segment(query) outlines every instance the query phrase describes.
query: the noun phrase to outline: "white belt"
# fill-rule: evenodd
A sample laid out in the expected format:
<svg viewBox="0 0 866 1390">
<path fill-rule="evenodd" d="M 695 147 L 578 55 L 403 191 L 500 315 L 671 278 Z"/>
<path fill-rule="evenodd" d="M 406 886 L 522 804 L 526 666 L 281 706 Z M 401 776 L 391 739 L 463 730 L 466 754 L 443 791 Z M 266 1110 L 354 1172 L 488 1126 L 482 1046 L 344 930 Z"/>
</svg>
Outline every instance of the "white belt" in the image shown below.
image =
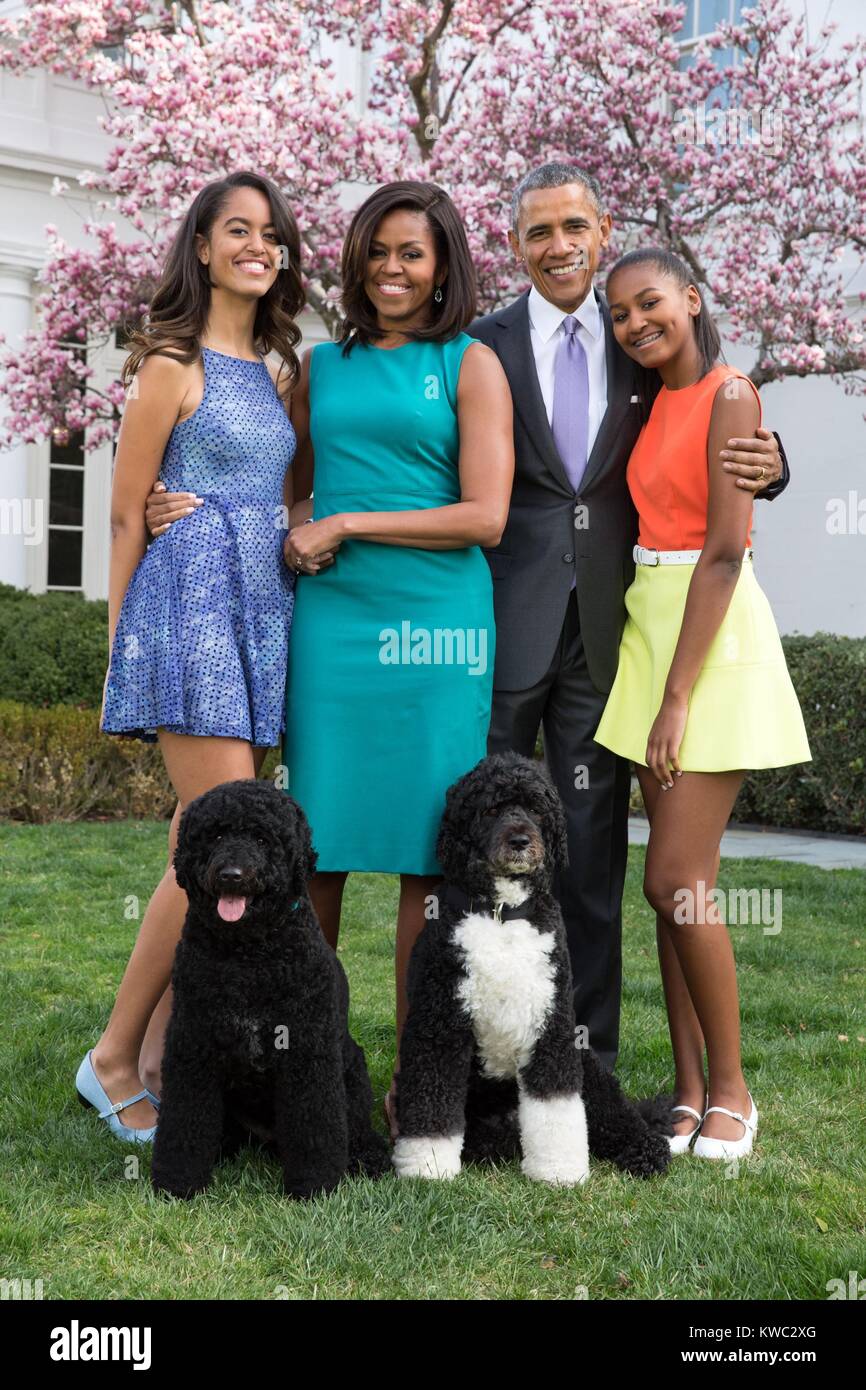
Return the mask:
<svg viewBox="0 0 866 1390">
<path fill-rule="evenodd" d="M 633 551 L 633 557 L 637 564 L 649 566 L 680 564 L 696 564 L 701 556 L 701 550 L 660 551 L 635 545 Z M 753 556 L 752 548 L 746 548 L 743 556 L 744 560 L 750 560 Z"/>
</svg>

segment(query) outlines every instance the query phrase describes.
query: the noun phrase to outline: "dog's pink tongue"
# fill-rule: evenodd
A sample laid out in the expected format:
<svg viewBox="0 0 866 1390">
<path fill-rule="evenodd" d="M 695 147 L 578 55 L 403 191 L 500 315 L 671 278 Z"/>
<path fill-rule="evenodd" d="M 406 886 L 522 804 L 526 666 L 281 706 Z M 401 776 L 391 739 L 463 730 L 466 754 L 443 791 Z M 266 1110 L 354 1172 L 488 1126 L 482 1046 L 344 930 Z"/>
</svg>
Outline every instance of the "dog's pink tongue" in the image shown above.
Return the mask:
<svg viewBox="0 0 866 1390">
<path fill-rule="evenodd" d="M 244 913 L 247 900 L 245 896 L 221 896 L 218 901 L 217 909 L 220 916 L 224 921 L 233 922 L 239 920 Z"/>
</svg>

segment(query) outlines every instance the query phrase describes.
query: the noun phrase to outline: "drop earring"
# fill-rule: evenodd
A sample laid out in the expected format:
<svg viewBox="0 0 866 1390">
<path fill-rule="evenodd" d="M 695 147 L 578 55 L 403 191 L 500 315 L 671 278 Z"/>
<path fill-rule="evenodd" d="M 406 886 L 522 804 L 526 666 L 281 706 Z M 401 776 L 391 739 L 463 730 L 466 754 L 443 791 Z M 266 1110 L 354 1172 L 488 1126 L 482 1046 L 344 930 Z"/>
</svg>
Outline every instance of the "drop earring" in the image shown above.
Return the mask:
<svg viewBox="0 0 866 1390">
<path fill-rule="evenodd" d="M 437 287 L 433 297 L 436 303 L 441 303 L 443 299 L 443 295 L 441 287 Z"/>
</svg>

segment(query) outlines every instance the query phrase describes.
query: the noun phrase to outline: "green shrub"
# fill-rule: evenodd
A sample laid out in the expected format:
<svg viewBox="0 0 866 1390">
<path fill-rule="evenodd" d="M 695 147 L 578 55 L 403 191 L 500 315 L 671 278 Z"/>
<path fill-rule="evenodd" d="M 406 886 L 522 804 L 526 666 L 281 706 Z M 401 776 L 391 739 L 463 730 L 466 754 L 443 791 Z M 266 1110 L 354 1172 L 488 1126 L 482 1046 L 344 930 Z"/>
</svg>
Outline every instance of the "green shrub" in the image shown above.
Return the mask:
<svg viewBox="0 0 866 1390">
<path fill-rule="evenodd" d="M 101 733 L 97 711 L 61 705 L 45 709 L 0 699 L 0 816 L 34 822 L 88 818 L 168 818 L 177 804 L 157 745 Z M 277 759 L 276 750 L 269 750 L 261 775 L 270 776 Z"/>
<path fill-rule="evenodd" d="M 5 585 L 0 585 L 0 699 L 22 701 L 35 706 L 80 705 L 97 709 L 101 707 L 103 685 L 108 664 L 108 606 L 106 601 L 89 601 L 74 593 L 53 592 L 37 595 Z"/>
<path fill-rule="evenodd" d="M 866 834 L 866 641 L 820 633 L 810 636 L 785 637 L 783 643 L 789 671 L 801 705 L 812 754 L 811 763 L 752 773 L 746 778 L 734 809 L 734 819 L 824 832 Z M 772 721 L 773 710 L 765 710 L 763 716 Z"/>
</svg>

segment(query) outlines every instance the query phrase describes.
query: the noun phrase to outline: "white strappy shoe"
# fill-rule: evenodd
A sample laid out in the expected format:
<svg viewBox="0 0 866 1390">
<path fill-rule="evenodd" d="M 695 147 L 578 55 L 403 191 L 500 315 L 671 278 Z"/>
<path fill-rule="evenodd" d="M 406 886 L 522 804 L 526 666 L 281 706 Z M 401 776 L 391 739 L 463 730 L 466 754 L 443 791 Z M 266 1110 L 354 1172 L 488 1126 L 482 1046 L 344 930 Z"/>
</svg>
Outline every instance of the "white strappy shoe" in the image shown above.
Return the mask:
<svg viewBox="0 0 866 1390">
<path fill-rule="evenodd" d="M 744 1135 L 737 1141 L 699 1135 L 694 1146 L 693 1153 L 698 1156 L 720 1159 L 745 1156 L 751 1153 L 758 1122 L 758 1111 L 749 1092 L 750 1112 L 748 1117 L 720 1106 L 709 1107 L 705 1112 L 705 1116 L 715 1111 L 726 1115 L 740 1122 L 744 1128 Z"/>
<path fill-rule="evenodd" d="M 672 1112 L 681 1111 L 694 1117 L 697 1123 L 694 1129 L 686 1134 L 675 1134 L 668 1137 L 671 1155 L 687 1152 L 695 1136 L 699 1131 L 704 1118 L 695 1109 L 687 1105 L 677 1105 L 672 1108 Z M 705 1094 L 705 1107 L 707 1098 Z"/>
</svg>

